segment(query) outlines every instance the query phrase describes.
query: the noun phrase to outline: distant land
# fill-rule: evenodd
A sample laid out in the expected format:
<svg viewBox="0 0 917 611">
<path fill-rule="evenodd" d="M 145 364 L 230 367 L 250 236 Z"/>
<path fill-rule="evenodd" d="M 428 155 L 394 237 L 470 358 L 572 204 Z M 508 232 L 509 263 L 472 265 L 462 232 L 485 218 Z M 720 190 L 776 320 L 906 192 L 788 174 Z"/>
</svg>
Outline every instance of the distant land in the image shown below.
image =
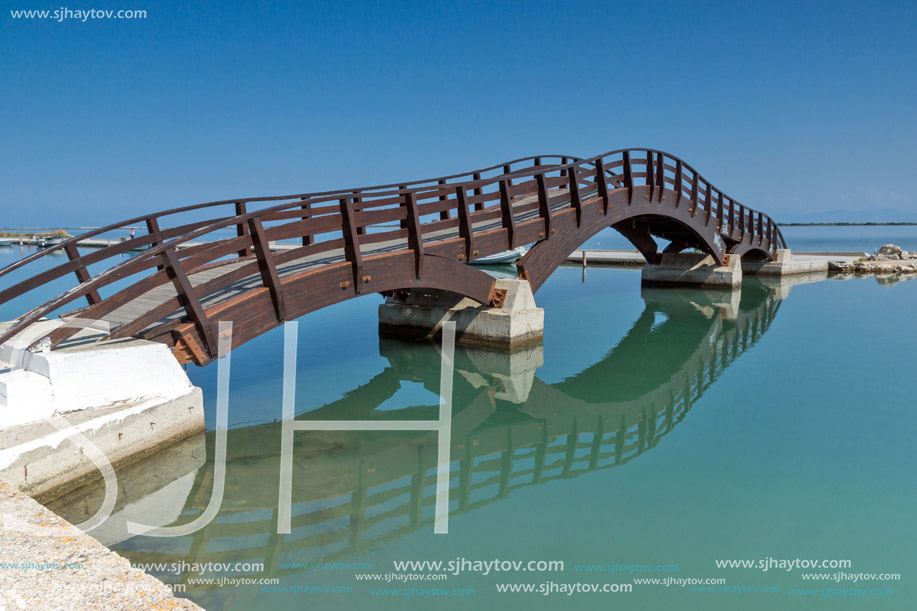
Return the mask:
<svg viewBox="0 0 917 611">
<path fill-rule="evenodd" d="M 776 219 L 779 224 L 825 224 L 829 225 L 842 224 L 917 224 L 917 209 L 884 208 L 880 209 L 862 208 L 864 209 L 838 209 L 793 215 L 781 215 Z"/>
</svg>

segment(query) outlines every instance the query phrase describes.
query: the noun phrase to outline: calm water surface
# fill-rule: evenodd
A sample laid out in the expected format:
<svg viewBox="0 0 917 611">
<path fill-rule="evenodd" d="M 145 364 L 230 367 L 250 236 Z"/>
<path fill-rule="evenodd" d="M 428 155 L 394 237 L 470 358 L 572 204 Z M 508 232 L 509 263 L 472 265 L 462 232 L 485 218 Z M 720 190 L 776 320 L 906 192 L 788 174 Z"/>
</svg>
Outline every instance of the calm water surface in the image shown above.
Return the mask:
<svg viewBox="0 0 917 611">
<path fill-rule="evenodd" d="M 882 286 L 872 278 L 778 286 L 749 278 L 738 295 L 692 290 L 641 290 L 638 271 L 588 269 L 560 269 L 536 296 L 547 317 L 543 347 L 506 357 L 477 350 L 457 349 L 454 380 L 449 535 L 433 534 L 436 434 L 401 432 L 296 433 L 294 449 L 293 528 L 289 535 L 276 535 L 281 403 L 282 332 L 278 329 L 233 352 L 226 493 L 218 519 L 192 536 L 174 538 L 128 537 L 123 519 L 178 524 L 190 521 L 207 506 L 213 483 L 213 432 L 193 438 L 122 472 L 117 513 L 96 535 L 134 563 L 221 562 L 264 563 L 264 571 L 150 571 L 165 581 L 186 584 L 185 596 L 210 609 L 395 609 L 432 604 L 439 608 L 524 609 L 914 609 L 915 543 L 915 360 L 917 281 Z M 366 297 L 309 315 L 299 322 L 296 411 L 300 419 L 436 419 L 439 400 L 439 351 L 434 345 L 378 339 L 375 297 Z M 435 581 L 364 581 L 356 575 L 389 575 L 396 560 L 562 560 L 564 571 L 464 573 Z M 770 588 L 771 593 L 697 592 L 687 587 L 637 584 L 629 594 L 498 594 L 496 584 L 634 584 L 634 578 L 724 578 L 730 588 Z M 850 573 L 901 573 L 901 581 L 860 584 L 803 581 L 804 570 L 719 569 L 715 560 L 780 558 L 851 560 Z M 74 522 L 94 513 L 100 501 L 97 487 L 85 487 L 49 505 Z M 886 595 L 829 599 L 791 595 L 797 588 L 883 588 Z M 194 584 L 198 578 L 278 578 L 280 587 L 329 590 L 286 594 L 257 585 Z M 216 367 L 188 369 L 193 382 L 204 389 L 209 429 L 213 427 Z M 421 603 L 402 597 L 404 589 L 451 591 Z M 602 570 L 616 564 L 661 568 L 632 574 Z M 864 250 L 895 240 L 866 236 Z M 853 249 L 838 235 L 830 248 Z"/>
</svg>

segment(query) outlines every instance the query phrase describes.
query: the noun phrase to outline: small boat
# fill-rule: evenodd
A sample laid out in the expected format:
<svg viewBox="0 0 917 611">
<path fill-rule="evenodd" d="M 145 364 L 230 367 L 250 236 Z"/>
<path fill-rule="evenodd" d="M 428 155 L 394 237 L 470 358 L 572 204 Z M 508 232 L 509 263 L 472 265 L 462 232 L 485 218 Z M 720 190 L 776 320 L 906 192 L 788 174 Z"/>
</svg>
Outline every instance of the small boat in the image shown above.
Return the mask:
<svg viewBox="0 0 917 611">
<path fill-rule="evenodd" d="M 65 241 L 67 239 L 63 237 L 41 237 L 37 238 L 35 244 L 40 248 L 49 248 L 57 245 Z"/>
<path fill-rule="evenodd" d="M 474 265 L 488 265 L 514 263 L 527 253 L 527 247 L 519 247 L 512 250 L 509 250 L 483 257 L 478 258 L 470 263 Z"/>
</svg>

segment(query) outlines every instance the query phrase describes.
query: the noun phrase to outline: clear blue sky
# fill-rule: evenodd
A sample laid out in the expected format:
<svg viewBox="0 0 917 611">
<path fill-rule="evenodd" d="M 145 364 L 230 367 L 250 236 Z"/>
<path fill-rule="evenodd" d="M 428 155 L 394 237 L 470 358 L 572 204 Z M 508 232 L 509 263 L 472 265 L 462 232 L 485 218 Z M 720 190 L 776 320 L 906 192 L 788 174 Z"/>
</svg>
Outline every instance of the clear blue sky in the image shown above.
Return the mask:
<svg viewBox="0 0 917 611">
<path fill-rule="evenodd" d="M 76 8 L 146 9 L 144 20 L 13 20 L 9 9 L 56 9 L 52 1 L 4 0 L 0 20 L 0 227 L 33 224 L 98 224 L 149 211 L 208 200 L 369 185 L 457 172 L 531 154 L 562 153 L 586 156 L 631 145 L 657 147 L 682 157 L 738 200 L 781 217 L 837 208 L 916 208 L 917 2 L 520 2 L 516 3 L 170 2 L 147 0 L 89 0 Z"/>
</svg>

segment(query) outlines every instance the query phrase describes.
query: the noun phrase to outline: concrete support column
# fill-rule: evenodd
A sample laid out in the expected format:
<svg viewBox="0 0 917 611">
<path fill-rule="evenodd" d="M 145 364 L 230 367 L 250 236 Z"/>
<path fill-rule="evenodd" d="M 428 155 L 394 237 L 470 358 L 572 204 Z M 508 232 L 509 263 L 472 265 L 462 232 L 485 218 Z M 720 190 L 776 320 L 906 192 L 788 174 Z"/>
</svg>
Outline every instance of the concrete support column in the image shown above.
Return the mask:
<svg viewBox="0 0 917 611">
<path fill-rule="evenodd" d="M 650 286 L 695 286 L 703 288 L 734 290 L 740 288 L 742 279 L 742 270 L 741 255 L 731 254 L 726 265 L 719 267 L 711 255 L 679 253 L 663 253 L 659 265 L 646 265 L 642 272 L 642 284 Z"/>
<path fill-rule="evenodd" d="M 443 323 L 450 320 L 456 322 L 456 342 L 461 345 L 483 346 L 506 350 L 540 343 L 543 337 L 544 321 L 543 309 L 537 307 L 528 281 L 515 279 L 500 279 L 496 281 L 496 289 L 507 291 L 503 306 L 496 308 L 482 305 L 472 300 L 450 292 L 430 289 L 412 289 L 405 298 L 389 297 L 379 308 L 379 323 L 380 335 L 387 337 L 416 339 L 434 337 L 440 333 Z"/>
</svg>

